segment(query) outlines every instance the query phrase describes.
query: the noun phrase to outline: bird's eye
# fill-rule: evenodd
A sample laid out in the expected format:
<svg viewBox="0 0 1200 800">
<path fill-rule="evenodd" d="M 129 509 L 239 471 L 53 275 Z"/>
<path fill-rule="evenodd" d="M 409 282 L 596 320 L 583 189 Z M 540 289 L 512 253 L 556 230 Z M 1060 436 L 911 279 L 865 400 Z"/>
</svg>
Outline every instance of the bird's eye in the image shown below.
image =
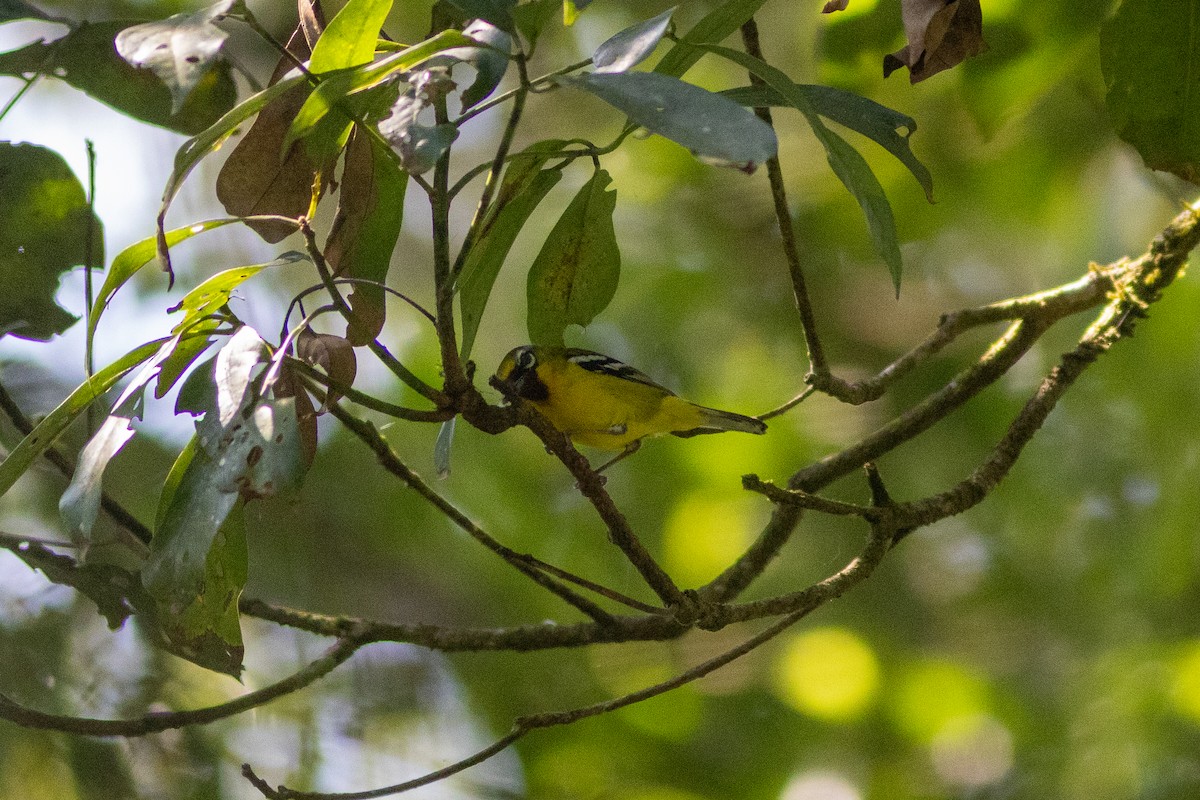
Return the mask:
<svg viewBox="0 0 1200 800">
<path fill-rule="evenodd" d="M 530 369 L 536 366 L 537 361 L 534 353 L 530 350 L 523 350 L 517 355 L 516 362 L 519 369 Z"/>
</svg>

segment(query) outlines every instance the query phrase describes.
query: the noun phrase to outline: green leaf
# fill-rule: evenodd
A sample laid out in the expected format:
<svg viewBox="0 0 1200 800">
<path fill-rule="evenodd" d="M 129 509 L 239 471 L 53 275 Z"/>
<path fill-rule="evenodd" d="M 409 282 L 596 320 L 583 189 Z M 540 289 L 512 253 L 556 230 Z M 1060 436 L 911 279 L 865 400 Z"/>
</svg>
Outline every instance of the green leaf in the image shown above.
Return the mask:
<svg viewBox="0 0 1200 800">
<path fill-rule="evenodd" d="M 174 108 L 171 89 L 149 69 L 137 69 L 120 57 L 113 45 L 114 37 L 134 22 L 118 20 L 98 23 L 83 23 L 62 38 L 48 42 L 39 41 L 14 51 L 0 54 L 0 74 L 17 76 L 39 74 L 54 76 L 123 113 L 146 122 L 186 134 L 194 134 L 210 126 L 237 103 L 237 89 L 227 63 L 220 62 L 201 77 L 180 107 Z"/>
<path fill-rule="evenodd" d="M 880 183 L 861 154 L 842 138 L 826 127 L 803 91 L 781 71 L 743 52 L 715 45 L 706 45 L 704 49 L 711 51 L 741 66 L 759 77 L 805 116 L 815 135 L 826 151 L 827 159 L 834 172 L 855 198 L 863 211 L 874 248 L 887 264 L 898 296 L 902 272 L 902 259 L 892 210 Z"/>
<path fill-rule="evenodd" d="M 704 50 L 697 48 L 697 44 L 719 42 L 740 29 L 764 4 L 767 0 L 727 0 L 696 23 L 656 65 L 654 72 L 681 78 L 704 54 Z"/>
<path fill-rule="evenodd" d="M 133 418 L 140 416 L 143 391 L 147 384 L 160 373 L 163 362 L 167 360 L 181 340 L 181 335 L 177 334 L 165 343 L 131 380 L 113 406 L 110 414 L 80 453 L 75 474 L 59 502 L 60 513 L 73 540 L 82 547 L 89 542 L 92 528 L 99 511 L 103 475 L 111 459 L 118 453 L 134 434 L 131 424 Z"/>
<path fill-rule="evenodd" d="M 240 659 L 240 635 L 237 631 L 236 600 L 245 579 L 244 542 L 236 530 L 229 527 L 229 518 L 238 500 L 268 496 L 298 486 L 303 466 L 294 398 L 263 400 L 254 387 L 256 371 L 267 355 L 265 344 L 251 328 L 242 327 L 221 350 L 216 361 L 216 399 L 197 428 L 197 436 L 171 468 L 159 506 L 158 525 L 143 574 L 143 583 L 159 605 L 159 625 L 177 652 L 208 667 L 236 674 Z"/>
<path fill-rule="evenodd" d="M 61 274 L 79 265 L 103 263 L 102 224 L 89 207 L 84 189 L 62 157 L 53 151 L 36 145 L 0 142 L 0 233 L 0 339 L 7 332 L 20 338 L 45 341 L 72 325 L 78 319 L 57 305 L 55 299 Z M 89 224 L 92 228 L 93 251 L 90 260 L 84 250 Z"/>
<path fill-rule="evenodd" d="M 747 109 L 724 97 L 670 76 L 657 73 L 632 72 L 628 73 L 598 73 L 558 77 L 559 82 L 588 91 L 621 111 L 637 124 L 682 145 L 705 162 L 736 167 L 750 172 L 777 152 L 777 140 L 773 129 Z"/>
<path fill-rule="evenodd" d="M 879 144 L 905 165 L 921 185 L 929 202 L 933 202 L 932 177 L 928 169 L 913 153 L 909 145 L 909 139 L 916 130 L 916 122 L 911 117 L 856 94 L 828 86 L 795 84 L 796 90 L 803 94 L 815 112 L 826 118 L 866 136 Z M 760 84 L 722 91 L 721 94 L 741 105 L 751 107 L 794 105 L 769 85 Z"/>
<path fill-rule="evenodd" d="M 393 4 L 392 0 L 349 0 L 329 23 L 314 46 L 309 65 L 311 71 L 318 74 L 368 63 L 373 59 L 382 26 Z"/>
<path fill-rule="evenodd" d="M 216 63 L 228 34 L 212 23 L 228 14 L 235 0 L 224 1 L 196 12 L 175 14 L 165 19 L 135 25 L 121 31 L 115 38 L 115 47 L 120 56 L 134 66 L 149 69 L 169 88 L 172 98 L 172 114 L 178 113 L 189 95 Z"/>
<path fill-rule="evenodd" d="M 511 32 L 514 30 L 512 15 L 513 8 L 517 5 L 517 0 L 450 0 L 450 4 L 460 9 L 467 18 L 476 18 L 485 20 L 503 30 Z"/>
<path fill-rule="evenodd" d="M 153 356 L 168 339 L 162 338 L 143 344 L 112 364 L 97 372 L 75 390 L 57 407 L 38 424 L 0 463 L 0 496 L 6 493 L 12 486 L 28 469 L 35 459 L 43 453 L 69 425 L 93 403 L 110 389 L 125 375 Z"/>
<path fill-rule="evenodd" d="M 183 319 L 173 328 L 172 333 L 178 333 L 191 327 L 201 318 L 214 313 L 227 304 L 232 293 L 246 281 L 265 269 L 276 266 L 295 263 L 302 260 L 308 260 L 308 255 L 297 251 L 288 251 L 273 261 L 262 264 L 244 266 L 222 271 L 206 279 L 186 294 L 178 304 L 169 309 L 167 313 L 185 312 Z"/>
<path fill-rule="evenodd" d="M 1200 15 L 1200 0 L 1166 3 L 1143 0 L 1125 0 L 1100 30 L 1101 66 L 1107 88 L 1106 103 L 1115 128 L 1121 138 L 1135 147 L 1149 168 L 1171 172 L 1193 183 L 1200 183 L 1200 39 L 1196 32 Z"/>
<path fill-rule="evenodd" d="M 598 46 L 593 54 L 592 61 L 596 72 L 625 72 L 640 63 L 652 53 L 666 32 L 677 6 L 673 6 L 656 17 L 629 27 L 619 32 Z"/>
<path fill-rule="evenodd" d="M 450 47 L 476 46 L 475 42 L 456 30 L 446 30 L 418 44 L 370 63 L 328 73 L 307 99 L 296 116 L 283 143 L 284 152 L 294 142 L 309 136 L 323 119 L 350 95 L 376 85 L 399 72 L 409 70 Z"/>
<path fill-rule="evenodd" d="M 597 170 L 569 204 L 547 238 L 528 275 L 528 327 L 532 343 L 562 347 L 564 329 L 571 324 L 585 326 L 608 305 L 615 293 L 619 277 L 620 257 L 612 220 L 616 199 L 616 191 L 605 191 L 612 179 L 605 170 Z"/>
<path fill-rule="evenodd" d="M 221 320 L 211 318 L 202 320 L 186 329 L 189 335 L 180 342 L 168 358 L 163 362 L 154 393 L 155 399 L 160 399 L 168 393 L 182 375 L 216 340 L 211 336 L 220 326 Z"/>
<path fill-rule="evenodd" d="M 571 26 L 575 23 L 581 13 L 591 4 L 592 0 L 563 0 L 563 17 L 564 25 Z"/>
<path fill-rule="evenodd" d="M 236 602 L 244 585 L 246 573 L 245 538 L 238 525 L 226 524 L 239 497 L 236 489 L 223 488 L 218 481 L 226 476 L 201 446 L 187 446 L 168 478 L 178 481 L 155 536 L 142 575 L 142 583 L 155 602 L 157 627 L 168 649 L 204 667 L 237 676 L 241 669 L 242 647 Z M 245 457 L 246 452 L 229 454 Z"/>
<path fill-rule="evenodd" d="M 127 247 L 118 254 L 110 266 L 101 287 L 94 300 L 92 311 L 88 321 L 87 340 L 90 349 L 100 319 L 115 293 L 140 270 L 154 259 L 158 245 L 157 237 L 149 237 Z M 172 246 L 200 233 L 240 221 L 234 217 L 201 222 L 167 232 L 163 235 L 167 245 Z"/>
<path fill-rule="evenodd" d="M 464 361 L 468 358 L 493 286 L 506 257 L 521 230 L 540 202 L 561 178 L 561 169 L 542 170 L 542 166 L 565 144 L 562 140 L 547 140 L 531 146 L 510 161 L 494 203 L 480 226 L 480 231 L 465 258 L 458 283 L 462 330 L 461 354 Z"/>
<path fill-rule="evenodd" d="M 108 417 L 80 453 L 75 473 L 69 486 L 59 500 L 59 510 L 69 533 L 76 544 L 83 546 L 90 540 L 91 532 L 100 507 L 103 474 L 109 462 L 135 434 L 131 426 L 132 416 L 113 414 Z"/>
</svg>

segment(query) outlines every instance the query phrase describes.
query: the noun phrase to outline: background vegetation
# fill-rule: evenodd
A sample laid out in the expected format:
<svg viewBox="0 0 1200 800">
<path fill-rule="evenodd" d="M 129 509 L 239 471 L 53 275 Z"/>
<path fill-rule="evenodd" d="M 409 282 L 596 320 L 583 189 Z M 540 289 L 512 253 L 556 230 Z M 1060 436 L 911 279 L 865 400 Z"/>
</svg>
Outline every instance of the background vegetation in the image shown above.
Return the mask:
<svg viewBox="0 0 1200 800">
<path fill-rule="evenodd" d="M 524 737 L 512 750 L 413 796 L 591 798 L 628 800 L 928 798 L 1193 798 L 1200 789 L 1200 541 L 1197 526 L 1200 289 L 1190 277 L 1177 283 L 1138 328 L 1073 386 L 1004 482 L 979 506 L 907 538 L 866 583 L 782 635 L 708 677 L 634 707 Z M 757 15 L 765 58 L 798 81 L 858 92 L 917 120 L 912 149 L 933 175 L 935 204 L 899 162 L 865 139 L 855 138 L 891 198 L 905 263 L 899 298 L 856 206 L 797 113 L 775 109 L 779 147 L 818 327 L 836 375 L 864 379 L 918 343 L 945 312 L 1050 288 L 1085 275 L 1089 265 L 1141 254 L 1193 188 L 1145 167 L 1106 111 L 1100 27 L 1115 5 L 1107 0 L 1008 0 L 983 4 L 987 52 L 918 84 L 880 74 L 881 58 L 904 43 L 899 2 L 853 0 L 844 12 L 823 16 L 817 3 L 767 3 Z M 727 649 L 759 629 L 737 626 L 667 641 L 519 652 L 440 653 L 411 645 L 374 643 L 315 685 L 236 718 L 138 739 L 93 739 L 0 724 L 0 798 L 260 797 L 238 772 L 247 760 L 272 784 L 341 792 L 395 783 L 461 758 L 505 733 L 516 716 L 595 703 L 655 683 Z M 633 137 L 601 162 L 613 179 L 622 280 L 610 307 L 567 341 L 620 357 L 696 402 L 758 415 L 800 392 L 808 366 L 765 174 L 710 168 L 662 137 Z M 399 622 L 492 627 L 581 617 L 463 534 L 420 496 L 381 470 L 372 452 L 325 416 L 319 452 L 298 494 L 246 505 L 247 596 L 317 612 Z M 742 552 L 768 518 L 771 504 L 740 486 L 744 472 L 782 482 L 798 468 L 849 445 L 949 380 L 999 334 L 999 328 L 972 332 L 872 403 L 853 407 L 819 393 L 770 423 L 769 435 L 657 439 L 610 471 L 607 489 L 651 552 L 684 589 L 709 581 Z M 110 631 L 92 603 L 0 550 L 0 692 L 48 712 L 109 719 L 214 704 L 274 681 L 320 655 L 329 640 L 244 617 L 245 685 L 148 646 L 137 624 Z M 379 421 L 385 439 L 406 462 L 503 544 L 637 597 L 652 599 L 568 474 L 524 427 L 493 436 L 459 423 L 448 478 L 434 481 L 437 426 Z M 49 79 L 33 87 L 1 122 L 4 138 L 50 145 L 85 177 L 84 136 L 97 141 L 96 207 L 109 257 L 149 234 L 180 135 L 135 122 Z M 1089 321 L 1085 314 L 1054 329 L 997 385 L 878 463 L 892 496 L 903 501 L 940 492 L 971 472 Z M 172 250 L 177 284 L 144 269 L 105 312 L 95 358 L 100 367 L 174 323 L 162 313 L 208 274 L 303 247 L 297 238 L 275 247 L 232 225 Z M 509 254 L 472 353 L 485 397 L 501 399 L 483 380 L 511 347 L 526 341 L 526 267 L 590 169 L 568 169 Z M 145 422 L 106 475 L 105 489 L 142 521 L 154 520 L 161 484 L 192 426 L 170 415 L 171 399 L 147 402 Z M 2 383 L 30 416 L 46 415 L 83 377 L 82 322 L 48 344 L 0 339 Z M 813 514 L 751 590 L 751 599 L 797 590 L 835 571 L 862 549 L 862 522 Z M 552 136 L 607 141 L 621 130 L 621 116 L 581 91 L 531 95 L 514 150 Z M 589 6 L 572 27 L 549 24 L 537 49 L 550 67 L 586 59 L 607 36 L 667 9 L 666 3 L 603 1 Z M 0 532 L 65 542 L 57 506 L 67 481 L 42 463 L 0 498 Z M 412 186 L 389 283 L 431 308 L 429 213 Z M 422 317 L 396 301 L 381 339 L 419 376 L 438 382 L 438 342 Z M 239 291 L 231 306 L 261 331 L 277 331 L 283 304 L 306 281 L 283 266 Z M 174 209 L 172 226 L 224 215 L 212 194 L 221 155 L 194 173 Z M 487 161 L 505 120 L 485 115 L 455 145 L 456 164 Z M 398 3 L 384 28 L 396 41 L 418 41 L 429 31 L 429 3 Z M 396 403 L 418 405 L 418 396 L 363 357 L 355 386 Z M 706 57 L 686 78 L 712 90 L 747 84 L 743 69 Z M 175 7 L 87 3 L 88 15 L 161 18 Z M 268 73 L 276 57 L 246 36 L 230 44 L 250 69 Z M 83 314 L 83 272 L 65 275 L 58 302 Z M 867 485 L 857 475 L 832 486 L 829 497 L 864 503 Z M 31 22 L 0 26 L 6 50 L 41 35 Z M 674 19 L 683 32 L 718 3 L 683 3 Z M 262 21 L 283 38 L 295 22 L 264 8 Z M 22 436 L 0 419 L 0 443 L 10 451 Z M 60 444 L 74 454 L 87 438 L 79 425 Z M 472 206 L 464 202 L 450 222 L 462 232 Z"/>
</svg>

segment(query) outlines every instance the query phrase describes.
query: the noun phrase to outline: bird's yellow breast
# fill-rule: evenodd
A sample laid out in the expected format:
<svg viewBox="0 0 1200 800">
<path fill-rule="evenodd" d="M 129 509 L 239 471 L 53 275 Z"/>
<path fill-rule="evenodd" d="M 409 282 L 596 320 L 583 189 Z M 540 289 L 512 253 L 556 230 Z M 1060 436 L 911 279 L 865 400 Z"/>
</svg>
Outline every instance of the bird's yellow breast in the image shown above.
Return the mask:
<svg viewBox="0 0 1200 800">
<path fill-rule="evenodd" d="M 640 438 L 699 427 L 704 420 L 696 407 L 661 388 L 587 370 L 566 360 L 538 365 L 538 374 L 551 391 L 546 401 L 532 401 L 533 405 L 557 428 L 578 443 L 606 450 L 619 451 Z"/>
</svg>

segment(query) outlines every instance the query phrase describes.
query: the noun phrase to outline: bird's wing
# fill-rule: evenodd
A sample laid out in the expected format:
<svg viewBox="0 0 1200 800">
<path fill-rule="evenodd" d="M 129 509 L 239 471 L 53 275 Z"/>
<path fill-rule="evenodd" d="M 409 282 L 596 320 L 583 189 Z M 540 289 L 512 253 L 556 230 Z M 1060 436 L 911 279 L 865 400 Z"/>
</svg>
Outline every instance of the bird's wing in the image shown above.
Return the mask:
<svg viewBox="0 0 1200 800">
<path fill-rule="evenodd" d="M 657 383 L 640 371 L 614 358 L 595 352 L 577 348 L 568 348 L 565 352 L 565 356 L 568 361 L 582 368 L 596 373 L 603 374 L 646 385 L 660 390 L 670 395 L 674 393 Z"/>
</svg>

